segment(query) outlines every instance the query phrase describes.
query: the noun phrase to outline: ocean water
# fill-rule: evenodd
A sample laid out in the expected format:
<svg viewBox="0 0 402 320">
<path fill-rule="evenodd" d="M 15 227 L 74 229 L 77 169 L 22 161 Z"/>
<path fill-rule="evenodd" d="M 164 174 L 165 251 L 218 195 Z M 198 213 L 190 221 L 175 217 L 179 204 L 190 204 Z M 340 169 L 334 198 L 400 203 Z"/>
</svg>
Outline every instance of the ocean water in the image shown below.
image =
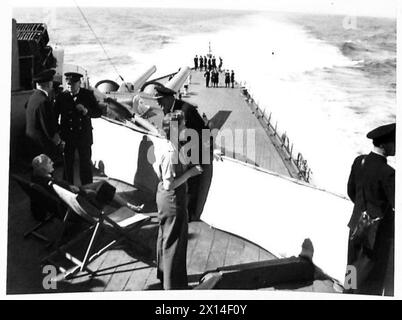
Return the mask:
<svg viewBox="0 0 402 320">
<path fill-rule="evenodd" d="M 192 66 L 194 54 L 207 54 L 209 41 L 214 55 L 223 57 L 223 67 L 235 70 L 237 80 L 246 85 L 254 98 L 278 126 L 279 132 L 286 133 L 294 147 L 294 154 L 301 152 L 312 170 L 313 184 L 346 195 L 346 185 L 352 161 L 359 154 L 369 152 L 372 144 L 365 136 L 368 131 L 379 125 L 395 121 L 396 117 L 396 19 L 356 17 L 352 26 L 345 23 L 345 17 L 341 16 L 218 10 L 121 8 L 82 8 L 86 18 L 95 33 L 102 43 L 107 56 L 77 8 L 19 8 L 13 10 L 13 16 L 19 22 L 46 22 L 52 43 L 62 45 L 65 52 L 65 63 L 77 64 L 87 69 L 92 84 L 105 78 L 117 81 L 120 75 L 127 81 L 135 77 L 137 71 L 154 64 L 158 70 L 155 76 L 173 72 L 183 65 Z M 391 166 L 395 164 L 395 159 L 390 159 Z"/>
</svg>

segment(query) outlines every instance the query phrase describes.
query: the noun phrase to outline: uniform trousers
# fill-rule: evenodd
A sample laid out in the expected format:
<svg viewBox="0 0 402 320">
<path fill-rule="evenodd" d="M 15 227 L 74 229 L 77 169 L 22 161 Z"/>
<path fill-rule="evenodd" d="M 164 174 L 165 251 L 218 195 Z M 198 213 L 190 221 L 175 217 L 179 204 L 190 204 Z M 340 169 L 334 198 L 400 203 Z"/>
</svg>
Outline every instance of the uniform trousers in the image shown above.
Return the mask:
<svg viewBox="0 0 402 320">
<path fill-rule="evenodd" d="M 79 170 L 81 185 L 89 184 L 93 182 L 92 168 L 91 153 L 91 144 L 86 142 L 78 141 L 66 141 L 64 149 L 64 158 L 65 162 L 64 175 L 65 180 L 71 184 L 74 184 L 74 168 L 75 150 L 79 151 L 78 152 L 79 158 Z"/>
<path fill-rule="evenodd" d="M 382 295 L 393 296 L 394 292 L 394 239 L 393 235 L 394 223 L 393 218 L 388 218 L 386 222 L 380 223 L 377 233 L 376 241 L 373 250 L 369 249 L 359 244 L 349 240 L 348 249 L 348 265 L 356 267 L 356 288 L 348 289 L 344 292 L 349 293 L 377 295 Z"/>
<path fill-rule="evenodd" d="M 179 289 L 187 289 L 188 285 L 186 259 L 187 254 L 188 232 L 188 219 L 186 205 L 186 193 L 187 189 L 185 184 L 173 190 L 168 191 L 163 188 L 163 183 L 159 182 L 156 199 L 158 208 L 159 228 L 157 242 L 157 278 L 162 282 L 164 290 Z"/>
</svg>

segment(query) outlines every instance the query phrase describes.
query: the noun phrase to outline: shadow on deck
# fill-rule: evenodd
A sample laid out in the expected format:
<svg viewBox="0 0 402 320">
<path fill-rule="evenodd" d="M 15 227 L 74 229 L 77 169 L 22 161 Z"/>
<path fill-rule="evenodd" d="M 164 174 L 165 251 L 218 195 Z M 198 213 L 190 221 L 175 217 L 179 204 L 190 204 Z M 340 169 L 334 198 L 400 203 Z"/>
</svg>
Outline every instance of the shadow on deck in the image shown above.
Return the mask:
<svg viewBox="0 0 402 320">
<path fill-rule="evenodd" d="M 150 250 L 144 258 L 134 251 L 124 242 L 103 254 L 88 265 L 90 269 L 96 272 L 96 276 L 92 277 L 85 273 L 80 273 L 69 280 L 65 280 L 57 283 L 57 288 L 53 289 L 47 278 L 48 273 L 41 264 L 43 258 L 53 251 L 52 246 L 46 246 L 45 242 L 31 236 L 24 238 L 24 233 L 36 223 L 30 213 L 29 200 L 14 180 L 10 178 L 9 187 L 9 217 L 7 271 L 7 294 L 14 294 L 64 292 L 159 290 L 161 286 L 156 277 L 156 270 L 154 261 L 156 256 L 156 242 L 158 230 L 155 201 L 149 194 L 117 180 L 109 179 L 110 183 L 116 186 L 119 195 L 136 204 L 145 203 L 144 212 L 150 214 L 152 218 L 131 236 Z M 189 285 L 194 286 L 198 284 L 202 274 L 209 270 L 213 270 L 219 267 L 242 263 L 259 261 L 275 258 L 270 253 L 255 245 L 243 239 L 211 227 L 203 221 L 189 223 L 189 238 L 187 254 L 187 264 Z M 63 242 L 66 242 L 84 231 L 86 227 L 78 220 L 69 222 Z M 41 233 L 50 239 L 56 239 L 61 227 L 61 221 L 54 219 L 41 229 Z M 71 253 L 79 259 L 83 257 L 83 248 L 89 240 L 89 235 L 79 244 L 70 248 Z M 101 247 L 105 243 L 111 239 L 106 231 L 103 233 L 97 246 Z M 67 269 L 73 265 L 61 256 L 57 262 Z"/>
</svg>

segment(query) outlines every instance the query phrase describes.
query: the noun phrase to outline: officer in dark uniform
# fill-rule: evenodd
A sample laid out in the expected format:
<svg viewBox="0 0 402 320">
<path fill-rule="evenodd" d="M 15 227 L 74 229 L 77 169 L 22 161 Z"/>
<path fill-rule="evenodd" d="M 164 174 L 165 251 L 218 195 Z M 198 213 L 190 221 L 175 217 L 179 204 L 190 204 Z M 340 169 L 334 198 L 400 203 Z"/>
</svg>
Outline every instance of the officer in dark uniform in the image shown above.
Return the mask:
<svg viewBox="0 0 402 320">
<path fill-rule="evenodd" d="M 74 72 L 65 73 L 67 86 L 67 90 L 58 95 L 56 99 L 55 108 L 58 116 L 60 114 L 60 133 L 61 137 L 65 142 L 64 152 L 65 162 L 65 178 L 70 184 L 74 184 L 74 166 L 75 150 L 78 150 L 79 160 L 79 168 L 81 185 L 93 183 L 91 155 L 91 146 L 93 142 L 91 118 L 101 117 L 103 111 L 98 104 L 96 99 L 92 91 L 80 87 L 80 81 L 82 74 Z"/>
<path fill-rule="evenodd" d="M 216 85 L 216 74 L 215 69 L 212 69 L 211 74 L 211 79 L 212 85 L 215 89 Z"/>
<path fill-rule="evenodd" d="M 225 75 L 225 87 L 228 88 L 230 84 L 230 74 L 228 70 L 226 70 Z"/>
<path fill-rule="evenodd" d="M 158 94 L 157 101 L 162 108 L 165 115 L 173 111 L 178 110 L 183 111 L 185 120 L 185 126 L 196 131 L 199 139 L 199 159 L 190 165 L 196 165 L 201 164 L 203 172 L 200 175 L 193 177 L 187 181 L 188 189 L 188 208 L 189 220 L 192 221 L 199 220 L 207 197 L 212 177 L 213 141 L 209 141 L 204 144 L 202 140 L 202 136 L 203 130 L 210 130 L 205 124 L 204 120 L 198 112 L 195 106 L 181 100 L 175 99 L 174 95 L 176 92 L 164 86 L 155 87 Z"/>
<path fill-rule="evenodd" d="M 213 56 L 211 61 L 212 65 L 212 68 L 215 69 L 216 69 L 217 65 L 216 67 L 216 60 L 215 56 Z"/>
<path fill-rule="evenodd" d="M 199 61 L 200 72 L 201 71 L 203 71 L 204 64 L 203 63 L 203 58 L 200 54 Z"/>
<path fill-rule="evenodd" d="M 198 68 L 198 58 L 197 54 L 194 58 L 194 69 L 197 70 Z"/>
<path fill-rule="evenodd" d="M 233 88 L 234 88 L 235 76 L 234 72 L 232 69 L 230 76 L 230 80 L 232 87 Z"/>
<path fill-rule="evenodd" d="M 204 74 L 205 79 L 206 83 L 206 87 L 209 87 L 210 79 L 211 75 L 209 70 L 206 70 Z"/>
<path fill-rule="evenodd" d="M 33 156 L 43 153 L 54 159 L 57 153 L 57 146 L 61 141 L 59 136 L 57 133 L 57 121 L 54 114 L 52 98 L 52 83 L 55 70 L 49 69 L 41 72 L 35 76 L 32 81 L 36 82 L 36 88 L 26 104 L 26 136 L 28 140 L 28 145 Z"/>
<path fill-rule="evenodd" d="M 386 295 L 393 295 L 394 259 L 394 224 L 395 190 L 395 170 L 387 164 L 386 156 L 395 156 L 395 143 L 396 125 L 393 123 L 376 128 L 368 133 L 367 137 L 373 140 L 374 147 L 372 152 L 367 155 L 361 155 L 356 158 L 353 163 L 348 183 L 348 194 L 354 204 L 353 213 L 348 225 L 352 234 L 358 223 L 361 213 L 365 209 L 372 219 L 379 219 L 378 229 L 374 233 L 375 241 L 368 242 L 349 238 L 348 255 L 348 271 L 351 266 L 355 267 L 357 288 L 345 288 L 347 293 Z M 372 240 L 373 232 L 369 232 Z"/>
</svg>

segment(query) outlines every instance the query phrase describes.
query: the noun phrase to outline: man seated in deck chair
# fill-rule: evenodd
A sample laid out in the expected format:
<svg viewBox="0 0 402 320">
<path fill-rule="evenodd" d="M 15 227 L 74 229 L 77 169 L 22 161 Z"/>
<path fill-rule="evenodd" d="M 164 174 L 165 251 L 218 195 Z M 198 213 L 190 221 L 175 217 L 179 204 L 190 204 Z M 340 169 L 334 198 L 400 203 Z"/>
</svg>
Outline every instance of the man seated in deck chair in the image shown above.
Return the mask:
<svg viewBox="0 0 402 320">
<path fill-rule="evenodd" d="M 74 185 L 70 185 L 68 182 L 61 180 L 57 180 L 53 178 L 53 174 L 54 170 L 53 166 L 53 162 L 49 157 L 44 154 L 40 155 L 35 157 L 32 161 L 33 172 L 31 181 L 40 185 L 53 194 L 56 194 L 48 182 L 52 182 L 74 193 L 78 193 L 83 196 L 92 204 L 99 209 L 103 209 L 103 207 L 113 201 L 120 206 L 126 206 L 130 209 L 136 212 L 140 212 L 144 205 L 137 206 L 126 201 L 116 193 L 116 188 L 107 182 L 105 181 L 100 181 L 78 187 Z"/>
</svg>

